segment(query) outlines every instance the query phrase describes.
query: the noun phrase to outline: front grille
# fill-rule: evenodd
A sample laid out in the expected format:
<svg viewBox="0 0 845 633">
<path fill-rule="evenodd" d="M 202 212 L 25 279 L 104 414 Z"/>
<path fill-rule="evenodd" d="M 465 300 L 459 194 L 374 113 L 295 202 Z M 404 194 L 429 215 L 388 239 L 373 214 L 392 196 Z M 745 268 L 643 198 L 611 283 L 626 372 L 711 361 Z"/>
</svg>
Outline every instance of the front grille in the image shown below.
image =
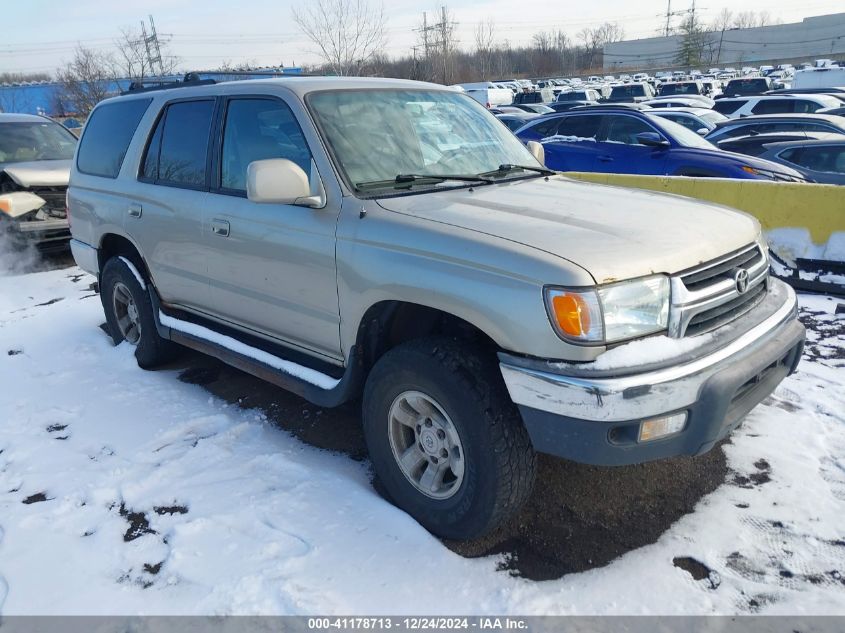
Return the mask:
<svg viewBox="0 0 845 633">
<path fill-rule="evenodd" d="M 763 300 L 767 291 L 768 261 L 760 246 L 755 243 L 725 256 L 680 274 L 672 279 L 672 304 L 669 327 L 670 335 L 677 337 L 697 335 L 713 330 L 737 318 L 750 310 Z M 740 292 L 736 279 L 739 271 L 746 271 L 748 284 L 746 291 Z"/>
<path fill-rule="evenodd" d="M 763 256 L 759 248 L 753 248 L 739 253 L 715 264 L 709 264 L 704 267 L 681 276 L 682 281 L 688 290 L 692 291 L 700 289 L 723 279 L 732 278 L 732 273 L 739 267 L 750 268 L 759 263 Z"/>
<path fill-rule="evenodd" d="M 66 186 L 54 186 L 50 187 L 32 187 L 28 190 L 45 200 L 46 203 L 42 209 L 48 216 L 56 218 L 64 218 L 67 216 L 66 201 Z"/>
<path fill-rule="evenodd" d="M 691 336 L 713 330 L 737 318 L 755 307 L 765 296 L 767 288 L 765 282 L 757 285 L 746 293 L 718 306 L 696 314 L 690 319 L 685 332 L 685 336 Z"/>
</svg>

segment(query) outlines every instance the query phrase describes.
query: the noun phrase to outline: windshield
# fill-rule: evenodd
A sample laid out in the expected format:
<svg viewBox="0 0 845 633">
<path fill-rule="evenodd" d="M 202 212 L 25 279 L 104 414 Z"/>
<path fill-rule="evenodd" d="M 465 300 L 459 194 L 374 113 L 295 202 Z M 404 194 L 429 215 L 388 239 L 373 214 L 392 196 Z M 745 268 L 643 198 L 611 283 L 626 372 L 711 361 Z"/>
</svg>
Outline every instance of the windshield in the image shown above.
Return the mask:
<svg viewBox="0 0 845 633">
<path fill-rule="evenodd" d="M 47 160 L 72 159 L 76 144 L 76 138 L 68 131 L 57 123 L 46 120 L 42 122 L 31 122 L 0 123 L 0 163 Z"/>
<path fill-rule="evenodd" d="M 648 115 L 649 120 L 674 140 L 679 146 L 686 147 L 704 149 L 717 149 L 714 145 L 700 136 L 695 132 L 679 124 L 664 118 L 654 115 Z"/>
<path fill-rule="evenodd" d="M 459 174 L 469 176 L 497 170 L 500 166 L 509 164 L 541 167 L 519 140 L 477 102 L 457 92 L 434 90 L 388 90 L 339 90 L 314 93 L 308 97 L 308 102 L 341 170 L 350 184 L 392 181 L 400 174 L 452 175 Z"/>
</svg>

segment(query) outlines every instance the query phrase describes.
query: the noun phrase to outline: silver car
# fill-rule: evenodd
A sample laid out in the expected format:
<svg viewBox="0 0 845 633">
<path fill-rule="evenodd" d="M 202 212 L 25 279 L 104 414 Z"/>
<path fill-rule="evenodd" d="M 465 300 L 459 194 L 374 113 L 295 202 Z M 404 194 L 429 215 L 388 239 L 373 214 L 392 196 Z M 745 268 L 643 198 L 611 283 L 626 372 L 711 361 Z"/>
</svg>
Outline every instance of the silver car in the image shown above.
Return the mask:
<svg viewBox="0 0 845 633">
<path fill-rule="evenodd" d="M 45 117 L 25 114 L 0 114 L 0 231 L 6 235 L 15 247 L 34 245 L 43 251 L 66 249 L 70 236 L 66 208 L 66 194 L 71 162 L 77 142 L 76 137 L 61 125 Z"/>
<path fill-rule="evenodd" d="M 71 176 L 72 253 L 81 267 L 98 276 L 104 312 L 115 343 L 128 342 L 142 368 L 165 362 L 182 344 L 215 356 L 325 407 L 360 399 L 364 431 L 374 470 L 391 499 L 438 536 L 461 539 L 483 536 L 518 510 L 531 491 L 538 451 L 591 464 L 618 465 L 706 452 L 725 436 L 798 364 L 804 340 L 793 290 L 768 275 L 768 252 L 757 221 L 742 213 L 677 197 L 571 181 L 543 168 L 541 145 L 525 146 L 482 106 L 464 94 L 434 84 L 382 79 L 296 77 L 141 91 L 105 101 L 94 110 L 83 132 Z"/>
</svg>

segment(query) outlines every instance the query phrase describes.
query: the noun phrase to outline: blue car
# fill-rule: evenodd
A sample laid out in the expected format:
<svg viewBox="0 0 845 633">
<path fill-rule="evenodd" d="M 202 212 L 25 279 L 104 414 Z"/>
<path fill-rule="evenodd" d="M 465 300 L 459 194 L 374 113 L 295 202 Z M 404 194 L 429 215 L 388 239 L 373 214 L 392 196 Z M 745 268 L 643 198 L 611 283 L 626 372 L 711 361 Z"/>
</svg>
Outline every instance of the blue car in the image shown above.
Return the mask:
<svg viewBox="0 0 845 633">
<path fill-rule="evenodd" d="M 689 129 L 644 110 L 620 107 L 599 107 L 542 116 L 518 129 L 515 133 L 522 142 L 537 141 L 544 145 L 546 166 L 553 170 L 652 175 L 670 175 L 806 182 L 799 172 L 784 165 L 722 150 Z"/>
</svg>

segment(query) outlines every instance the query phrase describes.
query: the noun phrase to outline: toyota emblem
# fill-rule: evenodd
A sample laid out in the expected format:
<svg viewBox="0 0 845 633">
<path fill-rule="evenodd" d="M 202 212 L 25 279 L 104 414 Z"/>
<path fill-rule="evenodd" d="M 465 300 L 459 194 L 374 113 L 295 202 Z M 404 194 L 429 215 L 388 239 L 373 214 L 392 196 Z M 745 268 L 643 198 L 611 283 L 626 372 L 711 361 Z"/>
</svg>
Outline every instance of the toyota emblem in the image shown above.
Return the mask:
<svg viewBox="0 0 845 633">
<path fill-rule="evenodd" d="M 736 271 L 734 276 L 734 280 L 737 291 L 739 294 L 743 294 L 747 291 L 748 287 L 749 276 L 746 269 L 740 269 Z"/>
</svg>

